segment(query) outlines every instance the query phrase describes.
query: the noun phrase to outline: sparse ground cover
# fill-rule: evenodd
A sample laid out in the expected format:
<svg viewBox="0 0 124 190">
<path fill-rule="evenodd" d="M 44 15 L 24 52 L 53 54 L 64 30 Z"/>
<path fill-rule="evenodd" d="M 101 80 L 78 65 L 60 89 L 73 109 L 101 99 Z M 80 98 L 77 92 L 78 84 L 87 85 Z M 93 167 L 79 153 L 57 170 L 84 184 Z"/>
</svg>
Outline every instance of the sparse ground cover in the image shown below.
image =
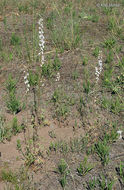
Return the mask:
<svg viewBox="0 0 124 190">
<path fill-rule="evenodd" d="M 124 103 L 123 99 L 124 69 L 124 11 L 124 0 L 104 0 L 100 2 L 96 0 L 21 0 L 1 0 L 0 3 L 0 190 L 91 190 L 124 190 L 124 142 L 123 113 Z"/>
</svg>

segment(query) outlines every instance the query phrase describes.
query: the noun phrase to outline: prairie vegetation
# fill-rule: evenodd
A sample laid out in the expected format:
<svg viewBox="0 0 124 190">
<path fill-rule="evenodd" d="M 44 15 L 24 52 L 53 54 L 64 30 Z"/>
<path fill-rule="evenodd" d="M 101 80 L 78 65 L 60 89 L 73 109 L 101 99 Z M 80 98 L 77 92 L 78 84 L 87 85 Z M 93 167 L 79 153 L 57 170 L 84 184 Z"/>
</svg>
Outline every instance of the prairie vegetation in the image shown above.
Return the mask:
<svg viewBox="0 0 124 190">
<path fill-rule="evenodd" d="M 123 99 L 124 87 L 124 14 L 124 0 L 101 0 L 103 1 L 91 0 L 0 0 L 0 190 L 77 190 L 120 190 L 124 189 L 124 133 L 123 113 L 124 103 Z"/>
</svg>

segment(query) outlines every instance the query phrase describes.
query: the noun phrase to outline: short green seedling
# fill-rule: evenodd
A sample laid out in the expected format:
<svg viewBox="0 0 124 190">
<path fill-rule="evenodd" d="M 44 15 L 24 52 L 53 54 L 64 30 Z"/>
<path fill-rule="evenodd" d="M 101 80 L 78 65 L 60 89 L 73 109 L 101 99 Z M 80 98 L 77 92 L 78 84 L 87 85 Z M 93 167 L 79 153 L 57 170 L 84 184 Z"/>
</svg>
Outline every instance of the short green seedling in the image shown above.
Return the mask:
<svg viewBox="0 0 124 190">
<path fill-rule="evenodd" d="M 119 174 L 122 179 L 123 183 L 124 183 L 124 162 L 120 162 L 119 173 Z"/>
<path fill-rule="evenodd" d="M 64 174 L 65 173 L 67 168 L 68 168 L 68 166 L 64 159 L 61 159 L 59 164 L 58 167 L 58 172 L 59 170 L 60 174 Z"/>
<path fill-rule="evenodd" d="M 99 142 L 95 144 L 95 151 L 99 157 L 103 165 L 104 166 L 108 164 L 109 160 L 109 152 L 110 148 L 107 144 L 106 140 L 102 141 L 99 141 Z"/>
<path fill-rule="evenodd" d="M 124 162 L 121 161 L 119 167 L 116 168 L 117 173 L 120 177 L 120 180 L 121 178 L 123 185 L 124 183 Z"/>
<path fill-rule="evenodd" d="M 83 161 L 82 161 L 77 169 L 77 171 L 80 176 L 84 176 L 85 175 L 94 168 L 93 167 L 93 166 L 87 162 L 88 158 L 86 156 Z"/>
<path fill-rule="evenodd" d="M 88 80 L 83 83 L 84 92 L 87 94 L 89 94 L 90 90 L 90 81 Z"/>
<path fill-rule="evenodd" d="M 108 190 L 112 190 L 113 189 L 114 181 L 114 180 L 107 179 L 103 174 L 102 177 L 101 175 L 99 179 L 98 177 L 98 183 L 100 190 L 106 190 L 104 189 Z"/>
<path fill-rule="evenodd" d="M 87 190 L 95 190 L 97 186 L 97 179 L 95 177 L 91 179 L 87 182 Z"/>
<path fill-rule="evenodd" d="M 14 33 L 12 33 L 11 40 L 10 41 L 11 45 L 16 46 L 16 45 L 20 45 L 20 41 L 21 41 L 19 36 L 18 36 Z"/>
<path fill-rule="evenodd" d="M 58 166 L 58 170 L 61 175 L 60 183 L 64 190 L 66 183 L 67 185 L 67 176 L 70 172 L 70 169 L 69 171 L 68 166 L 64 159 L 61 159 L 59 165 Z"/>
<path fill-rule="evenodd" d="M 98 57 L 100 49 L 99 47 L 96 47 L 93 52 L 93 56 Z"/>
</svg>

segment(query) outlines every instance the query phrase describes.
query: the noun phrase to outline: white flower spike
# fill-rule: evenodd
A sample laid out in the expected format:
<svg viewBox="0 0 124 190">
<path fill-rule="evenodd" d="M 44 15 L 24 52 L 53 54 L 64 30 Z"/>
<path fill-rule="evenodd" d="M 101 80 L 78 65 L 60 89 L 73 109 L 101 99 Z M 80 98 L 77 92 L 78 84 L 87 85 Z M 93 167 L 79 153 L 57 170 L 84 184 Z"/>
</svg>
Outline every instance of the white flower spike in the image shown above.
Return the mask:
<svg viewBox="0 0 124 190">
<path fill-rule="evenodd" d="M 95 71 L 96 78 L 96 84 L 99 80 L 99 77 L 101 73 L 103 68 L 102 65 L 102 51 L 99 51 L 98 60 L 98 66 L 100 67 L 95 67 L 95 68 L 96 73 Z"/>
<path fill-rule="evenodd" d="M 25 76 L 24 77 L 24 82 L 26 86 L 26 93 L 29 92 L 30 88 L 29 80 L 28 79 L 29 73 L 25 71 L 24 72 Z"/>
<path fill-rule="evenodd" d="M 45 61 L 44 56 L 44 48 L 45 40 L 43 28 L 43 20 L 41 17 L 38 22 L 39 26 L 39 43 L 40 51 L 38 55 L 40 56 L 41 54 L 41 65 L 40 66 L 42 67 Z"/>
</svg>

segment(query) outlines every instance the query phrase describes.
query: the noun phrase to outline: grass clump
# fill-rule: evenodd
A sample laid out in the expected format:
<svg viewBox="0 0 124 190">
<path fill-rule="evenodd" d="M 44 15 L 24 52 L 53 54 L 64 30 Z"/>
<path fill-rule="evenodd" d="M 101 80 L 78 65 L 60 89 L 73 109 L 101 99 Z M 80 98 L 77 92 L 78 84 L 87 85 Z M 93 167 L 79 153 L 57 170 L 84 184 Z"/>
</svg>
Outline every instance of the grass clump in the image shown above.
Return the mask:
<svg viewBox="0 0 124 190">
<path fill-rule="evenodd" d="M 13 183 L 13 184 L 17 183 L 17 178 L 16 174 L 11 171 L 12 170 L 8 171 L 2 170 L 1 175 L 2 180 Z"/>
<path fill-rule="evenodd" d="M 90 164 L 89 164 L 87 160 L 89 159 L 86 157 L 85 157 L 83 161 L 82 161 L 77 169 L 78 174 L 82 176 L 86 175 L 87 173 L 93 169 L 93 166 Z"/>
<path fill-rule="evenodd" d="M 120 177 L 121 181 L 122 179 L 123 186 L 124 184 L 124 162 L 122 161 L 121 160 L 119 167 L 116 168 L 117 173 Z"/>
<path fill-rule="evenodd" d="M 6 140 L 10 141 L 12 136 L 22 132 L 25 128 L 25 125 L 23 124 L 19 124 L 17 118 L 18 117 L 14 117 L 10 123 L 9 124 L 5 123 L 5 119 L 2 117 L 0 117 L 0 142 L 4 142 L 2 141 Z"/>
<path fill-rule="evenodd" d="M 31 175 L 30 176 L 27 170 L 27 168 L 21 167 L 16 173 L 15 171 L 8 169 L 10 170 L 4 169 L 3 168 L 1 172 L 0 176 L 1 174 L 1 178 L 6 184 L 5 189 L 10 190 L 10 189 L 13 190 L 26 190 L 33 189 L 31 190 L 35 189 L 32 187 L 34 186 L 33 183 Z"/>
<path fill-rule="evenodd" d="M 105 40 L 103 44 L 103 47 L 109 49 L 113 48 L 115 46 L 116 42 L 117 41 L 113 38 L 108 38 L 110 39 Z"/>
<path fill-rule="evenodd" d="M 95 151 L 96 153 L 99 157 L 101 161 L 101 162 L 103 165 L 104 166 L 108 164 L 110 159 L 109 156 L 110 147 L 108 145 L 105 139 L 102 141 L 97 141 L 99 142 L 95 144 Z"/>
<path fill-rule="evenodd" d="M 70 142 L 68 143 L 61 140 L 62 141 L 58 141 L 53 143 L 53 142 L 51 143 L 49 149 L 52 151 L 58 152 L 56 151 L 58 151 L 64 154 L 66 154 L 70 152 L 75 153 L 84 152 L 85 149 L 88 143 L 88 137 L 86 136 L 84 137 L 74 138 L 70 140 Z"/>
<path fill-rule="evenodd" d="M 93 52 L 93 56 L 98 57 L 100 49 L 99 47 L 95 47 L 94 51 Z"/>
<path fill-rule="evenodd" d="M 66 142 L 62 141 L 57 141 L 59 142 L 51 143 L 49 147 L 49 148 L 52 152 L 53 151 L 57 152 L 58 151 L 64 154 L 67 154 L 69 151 L 69 146 Z"/>
<path fill-rule="evenodd" d="M 16 46 L 16 45 L 20 45 L 20 41 L 21 42 L 19 35 L 18 37 L 15 33 L 12 33 L 11 40 L 10 41 L 11 45 Z"/>
<path fill-rule="evenodd" d="M 100 175 L 98 178 L 94 177 L 94 178 L 89 180 L 87 183 L 87 189 L 90 190 L 94 190 L 98 189 L 103 190 L 112 190 L 113 188 L 113 186 L 115 182 L 114 180 L 109 179 L 103 175 Z"/>
<path fill-rule="evenodd" d="M 86 80 L 83 84 L 83 88 L 85 93 L 88 94 L 89 94 L 91 87 L 90 81 L 88 80 Z"/>
<path fill-rule="evenodd" d="M 12 121 L 12 132 L 15 136 L 18 132 L 19 134 L 23 129 L 24 131 L 25 126 L 23 125 L 24 124 L 20 125 L 18 123 L 17 117 L 14 117 Z"/>
<path fill-rule="evenodd" d="M 109 99 L 105 97 L 103 97 L 102 102 L 102 104 L 101 104 L 104 109 L 106 109 L 111 112 L 118 115 L 123 109 L 123 103 L 120 99 L 119 97 L 114 98 L 114 97 L 110 99 Z"/>
<path fill-rule="evenodd" d="M 54 91 L 51 101 L 54 103 L 55 108 L 55 112 L 54 117 L 57 117 L 58 121 L 60 119 L 66 119 L 70 112 L 70 106 L 73 105 L 73 100 L 71 103 L 72 98 L 71 100 L 67 95 L 63 90 L 64 89 L 58 88 Z"/>
<path fill-rule="evenodd" d="M 31 71 L 30 70 L 28 79 L 30 86 L 34 86 L 38 85 L 39 77 L 37 73 L 34 73 Z"/>
<path fill-rule="evenodd" d="M 90 190 L 95 190 L 97 186 L 97 180 L 94 176 L 94 178 L 89 180 L 87 183 L 87 189 Z"/>
<path fill-rule="evenodd" d="M 5 120 L 3 116 L 0 116 L 0 142 L 2 142 L 4 138 L 5 134 Z"/>
<path fill-rule="evenodd" d="M 14 114 L 16 114 L 21 110 L 20 106 L 20 102 L 19 99 L 17 99 L 14 92 L 11 92 L 9 95 L 8 101 L 5 103 L 7 103 L 7 107 L 10 112 Z"/>
<path fill-rule="evenodd" d="M 58 171 L 61 173 L 59 174 L 64 174 L 66 170 L 68 167 L 68 166 L 64 159 L 61 159 L 61 160 L 58 166 Z"/>
<path fill-rule="evenodd" d="M 6 88 L 9 93 L 14 92 L 15 92 L 16 88 L 17 81 L 12 78 L 12 75 L 10 75 L 9 74 L 8 79 L 6 83 Z"/>
<path fill-rule="evenodd" d="M 84 58 L 82 55 L 81 60 L 82 58 L 82 63 L 83 65 L 87 65 L 88 63 L 88 58 L 85 56 Z"/>
<path fill-rule="evenodd" d="M 58 48 L 62 51 L 66 50 L 70 50 L 76 48 L 79 44 L 81 40 L 80 19 L 79 21 L 79 19 L 75 13 L 75 11 L 72 5 L 71 4 L 69 10 L 68 14 L 70 15 L 66 16 L 65 12 L 61 12 L 60 14 L 60 11 L 57 7 L 55 11 L 59 22 L 59 27 L 56 23 L 56 19 L 53 19 L 52 16 L 50 20 L 49 18 L 50 24 L 49 22 L 49 27 L 53 27 L 53 29 L 51 31 L 51 39 L 56 48 Z M 54 14 L 55 16 L 55 13 Z"/>
<path fill-rule="evenodd" d="M 55 76 L 56 72 L 60 70 L 62 64 L 57 54 L 56 54 L 53 60 L 54 61 L 51 61 L 51 57 L 48 57 L 48 62 L 42 66 L 42 74 L 41 72 L 42 76 L 49 78 L 51 78 Z"/>
<path fill-rule="evenodd" d="M 21 105 L 19 100 L 16 96 L 16 84 L 17 84 L 16 80 L 13 79 L 11 75 L 9 75 L 6 85 L 6 88 L 8 97 L 6 103 L 7 107 L 10 112 L 14 114 L 18 113 L 21 109 Z"/>
<path fill-rule="evenodd" d="M 98 177 L 98 185 L 101 190 L 106 190 L 104 189 L 108 190 L 112 190 L 113 189 L 114 181 L 114 180 L 107 179 L 104 175 L 101 175 L 99 179 Z"/>
<path fill-rule="evenodd" d="M 61 176 L 60 180 L 59 180 L 62 187 L 64 189 L 67 183 L 67 176 L 70 172 L 70 169 L 69 171 L 68 166 L 65 160 L 63 159 L 61 159 L 59 164 L 58 165 L 58 170 Z"/>
</svg>

